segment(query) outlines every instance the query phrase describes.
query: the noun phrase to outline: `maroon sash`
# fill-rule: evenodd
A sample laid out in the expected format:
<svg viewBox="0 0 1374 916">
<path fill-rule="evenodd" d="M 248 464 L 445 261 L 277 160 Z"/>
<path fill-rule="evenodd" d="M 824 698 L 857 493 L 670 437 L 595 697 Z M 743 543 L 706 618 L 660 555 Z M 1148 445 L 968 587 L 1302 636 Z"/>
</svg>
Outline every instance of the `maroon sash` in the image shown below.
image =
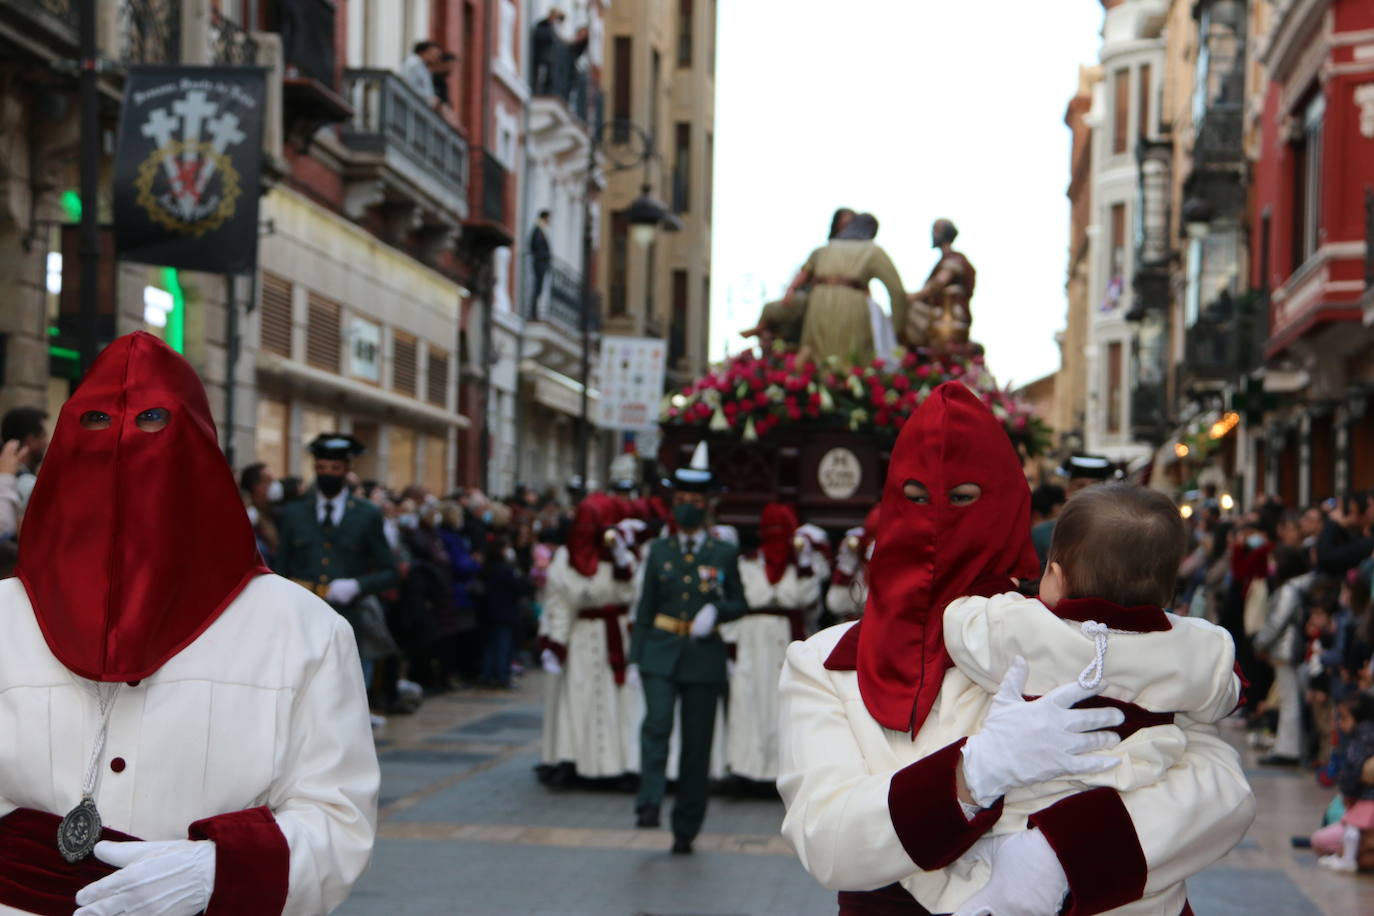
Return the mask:
<svg viewBox="0 0 1374 916">
<path fill-rule="evenodd" d="M 784 608 L 771 606 L 760 608 L 751 608 L 746 612 L 746 616 L 753 615 L 779 616 L 788 619 L 791 627 L 791 633 L 793 641 L 802 641 L 806 639 L 805 625 L 802 608 Z"/>
<path fill-rule="evenodd" d="M 608 652 L 608 659 L 614 675 L 615 683 L 619 686 L 624 686 L 627 659 L 619 621 L 628 611 L 627 605 L 610 605 L 601 607 L 585 608 L 578 611 L 578 619 L 603 620 Z"/>
<path fill-rule="evenodd" d="M 82 888 L 113 873 L 116 869 L 91 855 L 76 863 L 67 863 L 57 849 L 57 835 L 61 817 L 29 808 L 19 808 L 0 819 L 0 904 L 43 916 L 70 916 L 76 910 L 75 895 Z M 137 838 L 106 828 L 102 831 L 101 840 L 130 841 Z"/>
</svg>

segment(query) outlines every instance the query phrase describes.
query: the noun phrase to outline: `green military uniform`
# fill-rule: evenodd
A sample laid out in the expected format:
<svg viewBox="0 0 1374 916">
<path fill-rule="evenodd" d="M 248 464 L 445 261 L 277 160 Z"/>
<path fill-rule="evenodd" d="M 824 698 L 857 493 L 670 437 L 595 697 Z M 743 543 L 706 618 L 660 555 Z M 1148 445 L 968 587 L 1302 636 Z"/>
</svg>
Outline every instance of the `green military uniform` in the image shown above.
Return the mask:
<svg viewBox="0 0 1374 916">
<path fill-rule="evenodd" d="M 399 584 L 399 574 L 383 531 L 383 518 L 379 509 L 368 501 L 348 497 L 343 515 L 328 531 L 319 519 L 316 490 L 311 489 L 300 499 L 285 506 L 280 522 L 279 549 L 275 558 L 274 571 L 303 585 L 323 597 L 330 580 L 352 578 L 358 581 L 360 596 L 376 594 Z"/>
<path fill-rule="evenodd" d="M 641 778 L 636 807 L 659 807 L 664 793 L 667 758 L 677 700 L 681 696 L 681 748 L 677 797 L 671 818 L 674 835 L 688 842 L 697 835 L 705 816 L 710 755 L 717 705 L 727 683 L 727 648 L 716 631 L 699 640 L 688 635 L 693 618 L 708 604 L 716 606 L 718 625 L 741 617 L 747 610 L 737 565 L 736 547 L 712 537 L 704 530 L 692 535 L 673 535 L 652 542 L 645 560 L 642 590 L 636 610 L 630 661 L 639 666 L 645 697 L 646 713 L 641 734 Z"/>
</svg>

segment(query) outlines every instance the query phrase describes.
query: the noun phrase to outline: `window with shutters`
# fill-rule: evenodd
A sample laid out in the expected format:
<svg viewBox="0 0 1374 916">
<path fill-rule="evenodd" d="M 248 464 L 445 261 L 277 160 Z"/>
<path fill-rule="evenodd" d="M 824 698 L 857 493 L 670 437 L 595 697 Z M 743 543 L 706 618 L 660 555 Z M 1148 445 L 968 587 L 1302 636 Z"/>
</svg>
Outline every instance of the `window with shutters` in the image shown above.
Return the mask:
<svg viewBox="0 0 1374 916">
<path fill-rule="evenodd" d="M 393 346 L 393 373 L 392 386 L 393 390 L 414 397 L 416 393 L 417 375 L 417 347 L 416 338 L 398 331 L 394 333 Z"/>
<path fill-rule="evenodd" d="M 675 125 L 675 155 L 672 179 L 673 209 L 675 213 L 685 213 L 689 211 L 690 196 L 691 150 L 691 124 L 684 122 L 680 122 Z"/>
<path fill-rule="evenodd" d="M 632 46 L 630 37 L 618 36 L 614 41 L 612 60 L 612 78 L 613 86 L 612 107 L 613 115 L 612 134 L 613 142 L 620 143 L 628 142 L 630 138 L 628 124 L 631 118 L 632 90 L 631 76 L 632 72 Z"/>
<path fill-rule="evenodd" d="M 1152 69 L 1150 64 L 1146 63 L 1139 68 L 1138 77 L 1137 107 L 1138 111 L 1138 133 L 1140 137 L 1145 138 L 1149 137 L 1153 131 L 1151 99 L 1152 95 Z"/>
<path fill-rule="evenodd" d="M 340 372 L 340 305 L 313 292 L 309 296 L 306 341 L 306 360 L 309 365 L 336 373 Z"/>
<path fill-rule="evenodd" d="M 260 347 L 265 351 L 275 353 L 288 358 L 292 355 L 293 324 L 292 319 L 292 283 L 274 274 L 264 271 L 262 276 L 261 327 Z"/>
<path fill-rule="evenodd" d="M 1107 373 L 1107 399 L 1105 424 L 1107 433 L 1112 434 L 1120 433 L 1122 428 L 1122 408 L 1124 365 L 1123 345 L 1119 340 L 1108 344 Z"/>
<path fill-rule="evenodd" d="M 1115 71 L 1113 78 L 1114 97 L 1112 147 L 1112 154 L 1123 154 L 1127 152 L 1130 117 L 1130 69 L 1123 68 Z"/>
<path fill-rule="evenodd" d="M 442 407 L 447 405 L 447 396 L 449 372 L 449 356 L 445 351 L 430 348 L 429 353 L 429 358 L 427 380 L 427 400 L 431 403 Z"/>
<path fill-rule="evenodd" d="M 694 7 L 693 0 L 679 0 L 677 63 L 678 67 L 688 67 L 692 66 L 693 48 L 693 29 Z"/>
</svg>

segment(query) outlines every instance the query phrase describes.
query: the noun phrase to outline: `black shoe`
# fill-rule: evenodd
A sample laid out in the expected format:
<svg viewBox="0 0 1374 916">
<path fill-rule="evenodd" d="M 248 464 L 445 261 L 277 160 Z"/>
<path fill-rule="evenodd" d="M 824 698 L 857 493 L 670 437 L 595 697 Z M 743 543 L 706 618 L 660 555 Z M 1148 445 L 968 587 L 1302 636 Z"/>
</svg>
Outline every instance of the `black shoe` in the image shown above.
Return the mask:
<svg viewBox="0 0 1374 916">
<path fill-rule="evenodd" d="M 671 851 L 674 855 L 688 855 L 693 853 L 693 849 L 692 840 L 688 837 L 676 836 Z"/>
<path fill-rule="evenodd" d="M 1300 762 L 1297 758 L 1273 754 L 1269 754 L 1259 758 L 1258 763 L 1264 766 L 1289 767 L 1298 767 Z"/>
<path fill-rule="evenodd" d="M 1292 836 L 1290 842 L 1292 847 L 1298 849 L 1309 849 L 1312 847 L 1311 838 L 1308 836 Z"/>
<path fill-rule="evenodd" d="M 645 804 L 636 808 L 636 828 L 656 828 L 660 826 L 660 806 L 655 804 Z"/>
</svg>

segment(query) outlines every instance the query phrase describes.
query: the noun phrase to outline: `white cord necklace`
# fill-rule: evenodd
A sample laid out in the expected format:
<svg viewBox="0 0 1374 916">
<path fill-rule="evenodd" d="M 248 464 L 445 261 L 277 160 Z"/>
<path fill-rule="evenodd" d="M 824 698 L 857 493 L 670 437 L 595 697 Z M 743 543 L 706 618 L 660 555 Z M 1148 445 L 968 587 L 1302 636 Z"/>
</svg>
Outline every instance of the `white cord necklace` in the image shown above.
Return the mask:
<svg viewBox="0 0 1374 916">
<path fill-rule="evenodd" d="M 77 806 L 64 817 L 58 829 L 57 840 L 58 849 L 66 861 L 75 863 L 90 855 L 101 834 L 102 823 L 93 798 L 99 770 L 98 765 L 106 743 L 110 719 L 121 684 L 115 683 L 110 685 L 96 684 L 99 723 L 83 781 L 81 799 Z"/>
<path fill-rule="evenodd" d="M 1110 631 L 1107 625 L 1094 621 L 1084 621 L 1081 625 L 1081 632 L 1085 636 L 1095 641 L 1095 658 L 1083 671 L 1078 678 L 1078 684 L 1085 689 L 1096 689 L 1101 683 L 1104 677 L 1105 659 L 1107 648 L 1107 636 Z"/>
</svg>

